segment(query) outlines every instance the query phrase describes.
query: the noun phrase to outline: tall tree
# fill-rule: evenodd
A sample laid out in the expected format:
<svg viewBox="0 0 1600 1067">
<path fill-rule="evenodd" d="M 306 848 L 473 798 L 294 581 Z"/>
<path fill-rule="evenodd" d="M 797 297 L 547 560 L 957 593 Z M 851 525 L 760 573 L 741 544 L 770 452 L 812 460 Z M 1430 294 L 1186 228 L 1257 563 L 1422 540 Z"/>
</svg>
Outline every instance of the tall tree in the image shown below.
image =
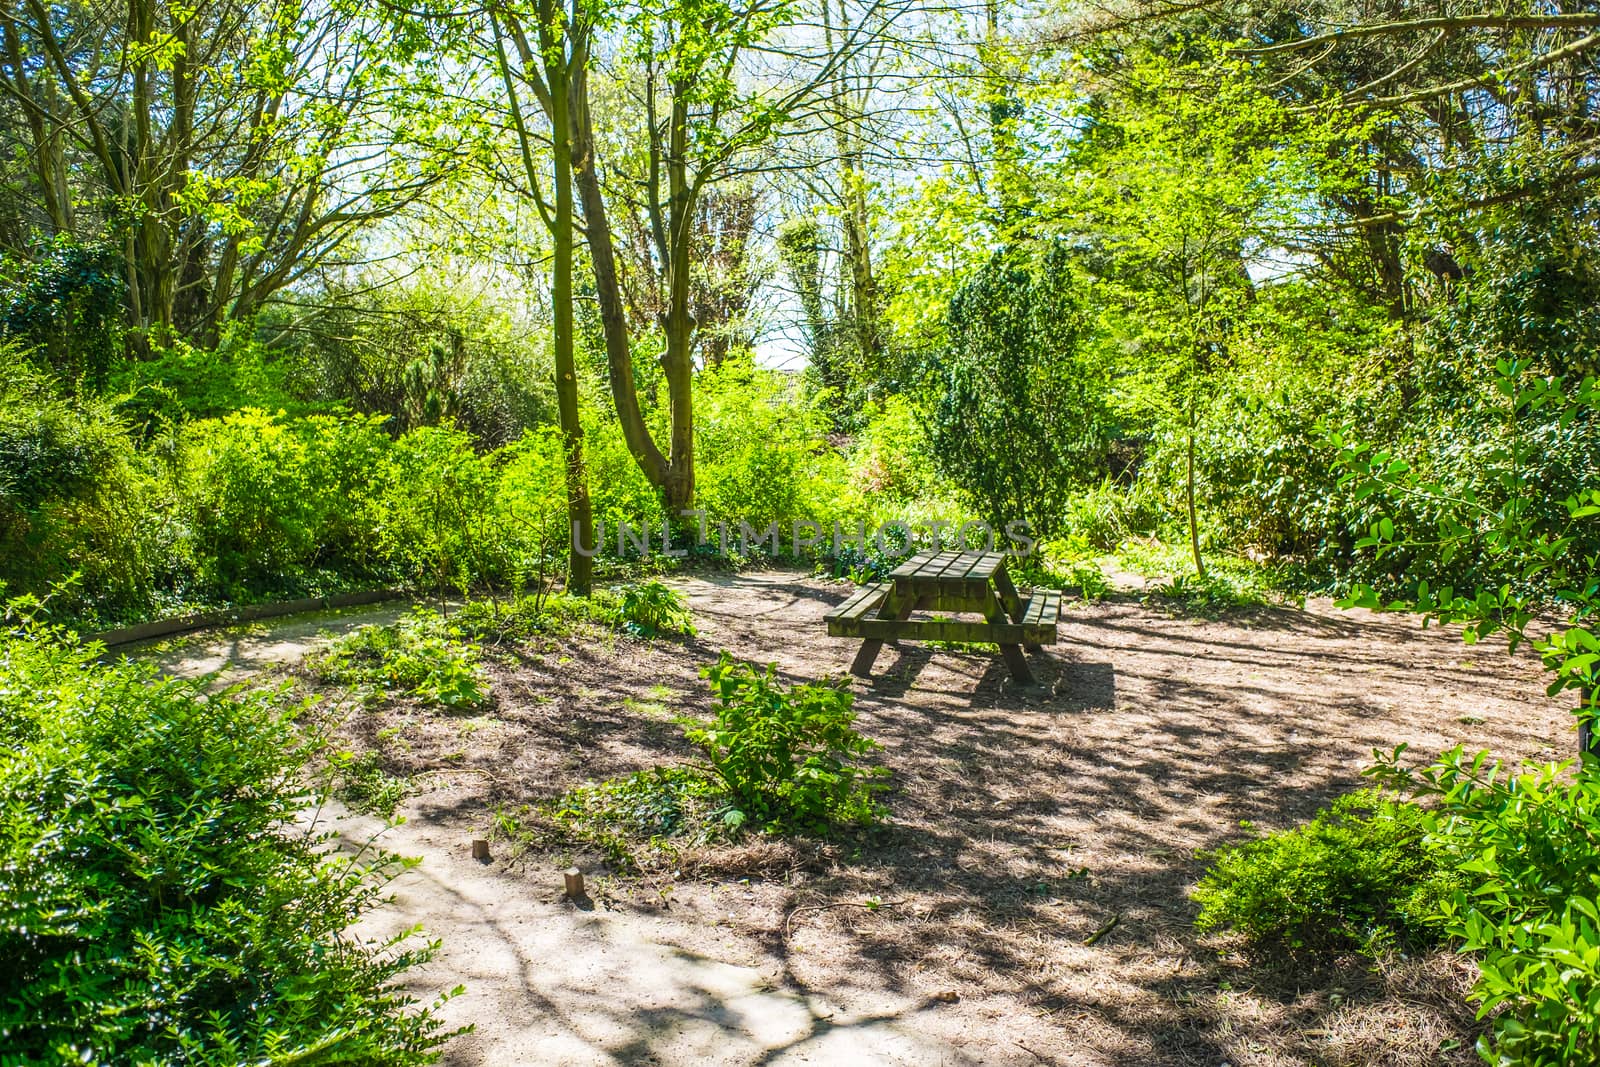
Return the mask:
<svg viewBox="0 0 1600 1067">
<path fill-rule="evenodd" d="M 127 335 L 136 351 L 173 333 L 210 343 L 226 321 L 248 319 L 271 297 L 347 251 L 361 229 L 414 203 L 447 174 L 457 143 L 453 125 L 437 119 L 439 69 L 422 39 L 389 33 L 388 23 L 341 1 L 205 0 L 183 5 L 137 0 L 118 5 L 4 0 L 0 16 L 0 143 L 32 164 L 19 175 L 18 217 L 0 229 L 14 256 L 30 256 L 35 234 L 109 240 L 125 261 Z"/>
<path fill-rule="evenodd" d="M 573 305 L 573 269 L 577 230 L 574 206 L 575 94 L 585 82 L 594 30 L 594 10 L 588 0 L 534 0 L 524 8 L 504 3 L 490 12 L 495 55 L 526 184 L 525 193 L 534 200 L 553 240 L 550 285 L 553 318 L 552 335 L 558 416 L 562 436 L 570 533 L 568 588 L 575 593 L 588 594 L 592 581 L 592 555 L 596 547 L 584 460 L 575 351 L 575 319 Z M 524 109 L 522 101 L 527 93 L 537 100 L 537 116 Z M 548 144 L 548 171 L 540 161 Z M 543 141 L 536 139 L 536 126 L 546 133 Z M 548 174 L 549 196 L 543 190 Z"/>
<path fill-rule="evenodd" d="M 823 50 L 777 39 L 802 16 L 799 0 L 660 0 L 637 7 L 623 25 L 621 80 L 642 123 L 631 129 L 645 149 L 635 170 L 620 158 L 611 161 L 611 173 L 603 175 L 587 78 L 573 83 L 574 170 L 594 272 L 613 400 L 630 453 L 672 513 L 687 509 L 694 501 L 694 436 L 692 392 L 696 322 L 691 299 L 697 258 L 696 221 L 707 191 L 740 175 L 754 149 L 771 142 L 782 125 L 823 100 L 844 56 L 859 48 L 863 35 L 857 30 L 831 41 Z M 617 266 L 615 230 L 608 201 L 616 196 L 636 202 L 648 223 L 663 306 L 659 323 L 664 340 L 660 361 L 667 392 L 667 441 L 664 449 L 651 434 L 638 397 L 625 295 Z M 755 79 L 751 68 L 775 63 L 785 68 Z"/>
</svg>

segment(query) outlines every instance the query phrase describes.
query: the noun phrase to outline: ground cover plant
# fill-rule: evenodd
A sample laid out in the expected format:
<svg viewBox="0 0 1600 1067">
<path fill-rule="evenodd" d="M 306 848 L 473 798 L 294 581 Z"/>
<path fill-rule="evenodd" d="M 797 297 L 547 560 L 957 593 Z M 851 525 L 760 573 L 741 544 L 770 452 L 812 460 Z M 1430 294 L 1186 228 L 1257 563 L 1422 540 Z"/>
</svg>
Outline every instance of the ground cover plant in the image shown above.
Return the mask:
<svg viewBox="0 0 1600 1067">
<path fill-rule="evenodd" d="M 701 672 L 714 696 L 709 721 L 686 714 L 672 717 L 698 760 L 654 767 L 572 789 L 541 812 L 552 841 L 595 846 L 622 871 L 635 871 L 669 861 L 683 848 L 736 840 L 745 834 L 825 836 L 873 826 L 887 814 L 880 800 L 889 770 L 868 760 L 880 746 L 855 728 L 851 693 L 839 680 L 784 685 L 770 665 L 763 671 L 724 652 Z M 533 832 L 511 816 L 505 820 L 507 832 L 516 838 Z"/>
<path fill-rule="evenodd" d="M 486 681 L 480 669 L 477 647 L 463 641 L 464 631 L 448 619 L 427 609 L 415 609 L 393 624 L 364 626 L 330 644 L 306 664 L 313 675 L 323 682 L 346 686 L 369 687 L 383 694 L 411 696 L 424 703 L 466 710 L 481 704 L 488 698 Z"/>
<path fill-rule="evenodd" d="M 428 959 L 432 949 L 418 937 L 373 942 L 350 934 L 349 926 L 375 905 L 403 860 L 374 849 L 355 857 L 330 850 L 325 838 L 292 825 L 312 798 L 305 776 L 310 741 L 296 732 L 297 707 L 269 691 L 207 694 L 194 682 L 158 677 L 150 666 L 97 664 L 98 648 L 78 644 L 67 632 L 11 618 L 0 642 L 0 847 L 0 949 L 8 963 L 0 975 L 0 1058 L 15 1062 L 196 1063 L 284 1062 L 413 1064 L 433 1062 L 449 1034 L 430 1007 L 419 1005 L 400 987 L 404 972 Z"/>
</svg>

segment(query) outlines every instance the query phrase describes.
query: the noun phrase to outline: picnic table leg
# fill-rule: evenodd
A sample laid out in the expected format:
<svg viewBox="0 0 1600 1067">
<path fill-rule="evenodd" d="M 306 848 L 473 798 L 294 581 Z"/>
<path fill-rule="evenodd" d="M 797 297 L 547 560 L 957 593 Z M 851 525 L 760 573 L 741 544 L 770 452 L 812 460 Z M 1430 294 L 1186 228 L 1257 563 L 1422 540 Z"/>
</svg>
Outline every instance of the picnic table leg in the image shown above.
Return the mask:
<svg viewBox="0 0 1600 1067">
<path fill-rule="evenodd" d="M 882 639 L 865 639 L 850 667 L 850 673 L 864 678 L 869 676 L 873 665 L 884 643 Z M 916 601 L 912 598 L 907 598 L 903 603 L 892 590 L 886 597 L 878 613 L 878 618 L 902 621 L 908 618 L 915 607 Z"/>
<path fill-rule="evenodd" d="M 1032 685 L 1034 679 L 1023 652 L 1023 645 L 1003 643 L 999 645 L 1001 654 L 1011 673 L 1014 681 L 1022 685 Z M 1007 622 L 1007 613 L 1000 601 L 991 594 L 984 612 L 989 623 L 998 625 Z"/>
<path fill-rule="evenodd" d="M 1003 563 L 995 572 L 993 580 L 1000 597 L 1013 623 L 1022 624 L 1025 608 L 1017 589 L 1011 580 Z M 1029 652 L 1038 653 L 1042 651 L 1042 646 L 1037 643 L 1027 643 L 1024 648 Z"/>
</svg>

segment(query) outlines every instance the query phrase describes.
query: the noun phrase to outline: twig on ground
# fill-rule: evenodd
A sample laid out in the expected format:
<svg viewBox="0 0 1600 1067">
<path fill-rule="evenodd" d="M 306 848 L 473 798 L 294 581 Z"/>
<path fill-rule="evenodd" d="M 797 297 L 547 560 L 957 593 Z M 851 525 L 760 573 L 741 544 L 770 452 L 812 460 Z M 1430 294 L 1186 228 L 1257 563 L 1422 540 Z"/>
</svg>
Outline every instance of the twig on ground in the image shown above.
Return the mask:
<svg viewBox="0 0 1600 1067">
<path fill-rule="evenodd" d="M 826 904 L 797 907 L 788 914 L 785 921 L 785 938 L 792 936 L 792 922 L 797 915 L 807 912 L 820 912 L 843 907 L 855 907 L 873 911 L 897 906 L 906 903 L 905 899 L 892 901 L 874 902 L 839 901 Z"/>
<path fill-rule="evenodd" d="M 1122 917 L 1119 913 L 1103 925 L 1082 942 L 1087 948 L 1096 944 L 1118 926 Z"/>
</svg>

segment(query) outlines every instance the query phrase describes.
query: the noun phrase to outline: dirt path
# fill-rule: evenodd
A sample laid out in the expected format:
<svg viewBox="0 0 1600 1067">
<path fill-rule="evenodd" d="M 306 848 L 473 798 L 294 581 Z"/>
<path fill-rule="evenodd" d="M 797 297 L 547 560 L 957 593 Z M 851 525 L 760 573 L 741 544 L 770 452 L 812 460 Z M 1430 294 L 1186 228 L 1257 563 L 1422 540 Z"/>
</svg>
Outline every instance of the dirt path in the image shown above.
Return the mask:
<svg viewBox="0 0 1600 1067">
<path fill-rule="evenodd" d="M 801 679 L 843 670 L 854 643 L 826 638 L 820 615 L 847 590 L 786 573 L 682 580 L 701 630 L 689 645 L 611 637 L 560 641 L 524 651 L 493 667 L 497 707 L 476 717 L 377 708 L 352 727 L 352 742 L 374 746 L 394 772 L 428 783 L 386 845 L 425 861 L 401 882 L 385 924 L 423 923 L 445 948 L 416 985 L 419 996 L 464 981 L 446 1015 L 479 1028 L 452 1045 L 447 1063 L 495 1065 L 548 1063 L 1261 1064 L 1470 1062 L 1471 1016 L 1456 999 L 1465 973 L 1445 957 L 1339 970 L 1308 983 L 1257 970 L 1194 934 L 1187 891 L 1204 867 L 1195 852 L 1241 836 L 1241 819 L 1272 829 L 1294 823 L 1358 780 L 1372 750 L 1405 741 L 1425 756 L 1460 742 L 1513 758 L 1550 759 L 1572 750 L 1571 717 L 1541 695 L 1537 665 L 1401 618 L 1339 612 L 1326 602 L 1211 621 L 1173 616 L 1131 600 L 1076 608 L 1063 618 L 1060 643 L 1034 664 L 1042 689 L 1018 690 L 989 656 L 886 647 L 872 681 L 856 684 L 861 729 L 882 741 L 895 778 L 891 826 L 851 855 L 762 844 L 686 855 L 677 879 L 616 887 L 588 860 L 600 908 L 584 912 L 558 899 L 561 857 L 535 855 L 479 867 L 467 854 L 495 811 L 554 797 L 574 785 L 689 756 L 669 715 L 707 706 L 698 670 L 723 648 Z"/>
</svg>

